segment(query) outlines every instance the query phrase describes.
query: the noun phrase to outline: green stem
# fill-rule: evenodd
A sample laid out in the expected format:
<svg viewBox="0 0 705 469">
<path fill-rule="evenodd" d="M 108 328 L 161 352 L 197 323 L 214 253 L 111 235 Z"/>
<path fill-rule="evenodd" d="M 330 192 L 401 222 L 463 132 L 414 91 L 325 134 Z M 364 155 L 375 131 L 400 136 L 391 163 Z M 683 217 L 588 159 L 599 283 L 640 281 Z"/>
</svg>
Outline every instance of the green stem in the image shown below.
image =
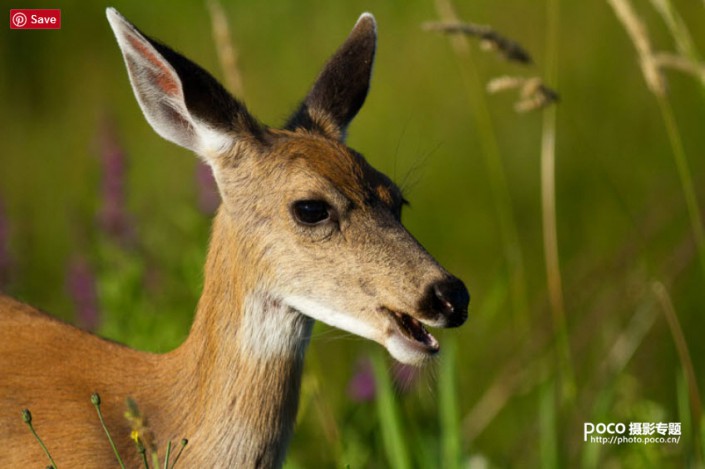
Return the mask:
<svg viewBox="0 0 705 469">
<path fill-rule="evenodd" d="M 100 406 L 101 402 L 100 397 L 98 393 L 94 393 L 91 397 L 91 401 L 96 409 L 100 422 L 105 432 L 111 447 L 121 468 L 121 469 L 125 469 L 125 466 L 120 456 L 117 448 L 105 423 Z"/>
<path fill-rule="evenodd" d="M 176 465 L 176 464 L 180 457 L 184 449 L 188 443 L 188 440 L 184 438 L 184 439 L 181 440 L 181 446 L 172 464 L 172 469 L 174 469 Z"/>
<path fill-rule="evenodd" d="M 697 199 L 692 177 L 685 153 L 682 141 L 672 108 L 668 100 L 665 96 L 656 94 L 656 96 L 672 150 L 673 157 L 676 165 L 682 188 L 699 259 L 704 281 L 705 279 L 705 235 L 701 213 Z"/>
<path fill-rule="evenodd" d="M 522 330 L 526 329 L 529 320 L 526 278 L 524 267 L 523 254 L 519 240 L 512 203 L 498 142 L 488 104 L 485 98 L 484 88 L 476 72 L 477 68 L 473 62 L 469 42 L 465 36 L 454 35 L 449 38 L 456 56 L 460 72 L 475 119 L 483 155 L 487 169 L 489 182 L 498 219 L 500 235 L 509 272 L 509 278 L 516 325 L 521 325 Z M 455 22 L 459 21 L 451 0 L 436 0 L 436 8 L 438 15 L 442 21 Z"/>
<path fill-rule="evenodd" d="M 144 467 L 144 469 L 150 469 L 146 453 L 146 450 L 144 450 L 140 452 L 140 453 Z"/>
<path fill-rule="evenodd" d="M 51 465 L 55 469 L 57 469 L 56 463 L 54 461 L 48 449 L 38 435 L 33 426 L 32 421 L 32 417 L 30 412 L 27 408 L 22 411 L 23 420 L 28 426 L 30 430 L 50 461 Z"/>
<path fill-rule="evenodd" d="M 559 257 L 556 214 L 555 161 L 557 106 L 550 106 L 544 110 L 541 149 L 541 180 L 544 251 L 549 297 L 556 340 L 558 364 L 561 374 L 561 400 L 563 404 L 570 403 L 575 393 L 575 381 L 571 355 L 562 287 Z M 558 54 L 559 0 L 550 0 L 547 5 L 548 25 L 546 43 L 546 81 L 555 88 L 558 81 Z"/>
<path fill-rule="evenodd" d="M 670 296 L 665 286 L 660 282 L 653 282 L 652 289 L 655 294 L 667 321 L 678 355 L 685 376 L 690 402 L 689 406 L 692 414 L 692 430 L 695 445 L 694 448 L 698 468 L 702 466 L 702 456 L 696 443 L 698 439 L 701 429 L 699 424 L 703 414 L 699 391 L 694 367 L 685 336 Z"/>
<path fill-rule="evenodd" d="M 692 36 L 683 18 L 670 0 L 651 0 L 651 3 L 661 16 L 669 30 L 675 42 L 676 48 L 681 55 L 695 62 L 700 62 L 701 58 L 700 54 L 692 38 Z M 705 76 L 701 75 L 695 77 L 701 82 L 701 91 L 705 97 Z"/>
<path fill-rule="evenodd" d="M 444 346 L 444 353 L 441 359 L 438 388 L 439 392 L 439 405 L 442 441 L 442 455 L 443 467 L 447 469 L 459 469 L 461 465 L 461 443 L 459 417 L 459 408 L 456 387 L 456 361 L 457 351 L 456 342 L 449 337 Z"/>
<path fill-rule="evenodd" d="M 172 444 L 172 442 L 168 441 L 166 449 L 164 465 L 164 469 L 169 469 L 169 462 Z"/>
<path fill-rule="evenodd" d="M 139 435 L 135 440 L 136 450 L 137 448 L 138 454 L 139 453 L 143 463 L 144 469 L 149 469 L 149 465 L 146 454 L 146 449 L 143 443 L 139 437 Z"/>
</svg>

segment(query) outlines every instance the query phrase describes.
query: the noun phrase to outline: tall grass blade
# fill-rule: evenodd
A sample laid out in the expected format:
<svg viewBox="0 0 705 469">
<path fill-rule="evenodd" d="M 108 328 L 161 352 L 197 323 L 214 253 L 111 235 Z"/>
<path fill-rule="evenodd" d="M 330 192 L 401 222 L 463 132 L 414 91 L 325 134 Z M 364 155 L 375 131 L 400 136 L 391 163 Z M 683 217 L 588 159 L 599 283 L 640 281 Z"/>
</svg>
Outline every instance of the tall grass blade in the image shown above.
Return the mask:
<svg viewBox="0 0 705 469">
<path fill-rule="evenodd" d="M 637 50 L 643 74 L 649 90 L 653 93 L 657 100 L 669 140 L 684 196 L 693 234 L 697 248 L 703 278 L 705 282 L 705 234 L 700 210 L 694 188 L 694 184 L 683 146 L 679 130 L 670 104 L 666 97 L 666 88 L 665 81 L 659 68 L 644 23 L 639 19 L 628 0 L 607 0 L 614 10 L 617 17 L 621 22 Z"/>
<path fill-rule="evenodd" d="M 456 377 L 457 348 L 455 340 L 447 340 L 444 346 L 444 353 L 441 359 L 439 378 L 438 391 L 441 425 L 442 467 L 449 469 L 459 469 L 461 460 L 461 448 L 458 399 Z"/>
<path fill-rule="evenodd" d="M 654 59 L 653 49 L 645 25 L 636 14 L 631 4 L 628 0 L 607 0 L 607 2 L 613 9 L 617 18 L 622 24 L 630 38 L 637 52 L 646 84 L 649 90 L 657 96 L 663 96 L 666 92 L 666 88 L 665 81 Z"/>
<path fill-rule="evenodd" d="M 548 289 L 555 335 L 557 340 L 558 367 L 561 372 L 560 390 L 561 402 L 566 405 L 573 401 L 576 390 L 563 296 L 559 257 L 556 214 L 555 175 L 556 120 L 557 106 L 549 106 L 543 110 L 543 124 L 541 150 L 541 182 L 544 249 Z M 547 5 L 548 23 L 546 45 L 546 79 L 554 88 L 557 83 L 559 0 L 550 0 Z"/>
<path fill-rule="evenodd" d="M 651 0 L 652 5 L 662 17 L 675 41 L 678 52 L 683 56 L 693 61 L 697 62 L 702 59 L 693 40 L 689 30 L 684 20 L 670 0 Z M 704 88 L 705 93 L 705 75 L 699 77 L 699 79 Z"/>
<path fill-rule="evenodd" d="M 552 379 L 542 387 L 539 397 L 539 414 L 538 418 L 540 437 L 539 439 L 541 468 L 554 468 L 559 467 L 558 460 L 558 438 L 556 404 L 556 382 Z"/>
<path fill-rule="evenodd" d="M 658 313 L 652 297 L 648 297 L 645 301 L 640 304 L 626 327 L 615 340 L 606 357 L 599 367 L 598 376 L 604 379 L 599 387 L 600 391 L 596 398 L 590 417 L 591 422 L 601 422 L 610 421 L 615 417 L 611 406 L 618 388 L 618 379 L 624 376 L 624 371 L 636 352 L 643 343 L 645 338 L 655 323 Z M 583 447 L 581 457 L 581 467 L 588 469 L 600 467 L 600 456 L 604 445 L 594 444 L 588 444 Z"/>
<path fill-rule="evenodd" d="M 694 441 L 699 441 L 702 430 L 699 425 L 703 416 L 702 405 L 695 372 L 684 334 L 670 297 L 664 285 L 660 282 L 653 282 L 652 288 L 660 305 L 668 323 L 671 334 L 676 347 L 681 365 L 684 372 L 688 390 L 688 399 L 692 420 Z M 700 451 L 696 442 L 695 445 L 695 458 L 700 466 L 703 462 L 703 456 Z"/>
<path fill-rule="evenodd" d="M 681 431 L 682 437 L 680 444 L 683 448 L 684 455 L 697 450 L 697 441 L 693 436 L 693 431 L 694 423 L 692 419 L 693 412 L 691 408 L 687 380 L 682 369 L 676 373 L 676 393 L 678 413 L 679 422 L 681 423 Z"/>
<path fill-rule="evenodd" d="M 219 0 L 207 0 L 207 4 L 211 19 L 212 36 L 215 44 L 218 57 L 224 76 L 224 80 L 229 89 L 238 97 L 242 98 L 244 93 L 243 80 L 238 65 L 238 54 L 231 36 L 230 28 L 224 11 L 222 5 Z"/>
<path fill-rule="evenodd" d="M 381 427 L 383 443 L 389 466 L 395 469 L 410 469 L 411 465 L 405 438 L 402 431 L 402 425 L 394 394 L 392 383 L 383 356 L 378 352 L 372 355 L 372 363 L 377 387 L 376 402 L 377 412 Z"/>
<path fill-rule="evenodd" d="M 165 457 L 164 462 L 164 469 L 169 469 L 170 467 L 170 459 L 172 446 L 172 442 L 168 441 L 166 449 Z"/>
<path fill-rule="evenodd" d="M 705 428 L 705 414 L 700 420 L 699 424 L 701 429 L 700 436 L 700 440 L 699 444 L 700 446 L 700 450 L 699 452 L 701 455 L 705 454 L 705 431 L 701 430 Z"/>
<path fill-rule="evenodd" d="M 590 415 L 592 421 L 608 421 L 612 416 L 609 411 L 611 405 L 614 398 L 615 386 L 604 386 L 596 397 L 593 411 Z M 591 469 L 600 467 L 600 457 L 602 449 L 602 445 L 594 444 L 585 444 L 581 450 L 580 459 L 581 463 L 580 465 L 582 469 Z"/>
<path fill-rule="evenodd" d="M 151 454 L 152 463 L 153 469 L 160 469 L 160 463 L 157 451 L 152 451 Z"/>
<path fill-rule="evenodd" d="M 698 202 L 690 169 L 685 152 L 680 134 L 670 102 L 665 97 L 657 95 L 657 99 L 672 150 L 672 154 L 676 165 L 691 224 L 691 228 L 697 248 L 698 255 L 703 277 L 703 281 L 705 281 L 705 234 L 701 212 Z"/>
<path fill-rule="evenodd" d="M 514 321 L 523 331 L 528 327 L 529 315 L 524 257 L 519 240 L 515 217 L 495 129 L 493 125 L 483 86 L 476 72 L 477 68 L 473 62 L 467 37 L 460 35 L 451 35 L 449 39 L 456 56 L 459 68 L 473 112 L 484 157 L 498 220 L 505 260 L 507 264 L 509 281 L 514 313 Z M 435 0 L 437 14 L 442 22 L 456 23 L 460 21 L 451 0 Z"/>
</svg>

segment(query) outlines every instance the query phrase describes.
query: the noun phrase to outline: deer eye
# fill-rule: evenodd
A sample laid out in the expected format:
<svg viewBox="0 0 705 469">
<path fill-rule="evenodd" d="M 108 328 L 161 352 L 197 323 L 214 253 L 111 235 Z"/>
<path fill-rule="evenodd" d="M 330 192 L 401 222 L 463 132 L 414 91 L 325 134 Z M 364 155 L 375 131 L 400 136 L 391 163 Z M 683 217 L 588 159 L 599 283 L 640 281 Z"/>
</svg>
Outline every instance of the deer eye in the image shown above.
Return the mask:
<svg viewBox="0 0 705 469">
<path fill-rule="evenodd" d="M 311 226 L 319 224 L 330 219 L 332 211 L 333 210 L 327 202 L 320 200 L 302 200 L 294 202 L 292 206 L 292 210 L 295 220 L 301 224 Z"/>
</svg>

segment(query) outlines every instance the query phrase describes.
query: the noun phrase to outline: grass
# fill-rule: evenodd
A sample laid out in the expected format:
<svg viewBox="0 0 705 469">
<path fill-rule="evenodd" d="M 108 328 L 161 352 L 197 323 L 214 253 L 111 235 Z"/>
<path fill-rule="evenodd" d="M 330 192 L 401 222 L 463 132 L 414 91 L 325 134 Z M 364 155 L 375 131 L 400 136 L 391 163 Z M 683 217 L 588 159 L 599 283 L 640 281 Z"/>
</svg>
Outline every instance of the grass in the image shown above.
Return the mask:
<svg viewBox="0 0 705 469">
<path fill-rule="evenodd" d="M 691 227 L 695 241 L 703 277 L 705 280 L 705 232 L 703 228 L 703 222 L 700 208 L 695 191 L 693 179 L 678 127 L 672 107 L 668 100 L 662 95 L 656 96 L 672 150 L 673 157 L 678 173 L 691 224 Z"/>
<path fill-rule="evenodd" d="M 123 12 L 221 77 L 240 96 L 246 81 L 246 103 L 263 120 L 276 124 L 306 91 L 319 66 L 363 10 L 370 8 L 379 22 L 379 54 L 369 101 L 350 130 L 349 143 L 382 169 L 398 166 L 400 175 L 416 166 L 423 149 L 438 147 L 420 170 L 419 183 L 406 196 L 413 203 L 403 216 L 409 228 L 438 260 L 467 282 L 473 297 L 469 322 L 461 329 L 439 333 L 442 355 L 408 392 L 397 390 L 385 353 L 375 345 L 317 325 L 306 364 L 299 419 L 287 462 L 287 467 L 464 467 L 468 465 L 560 467 L 702 467 L 705 438 L 701 405 L 705 373 L 702 304 L 704 270 L 702 212 L 705 137 L 700 49 L 705 19 L 701 2 L 640 2 L 641 28 L 627 33 L 613 10 L 600 3 L 514 0 L 501 4 L 417 0 L 398 4 L 320 3 L 303 0 L 294 6 L 282 1 L 236 5 L 173 3 L 171 14 L 154 23 L 160 6 L 125 2 Z M 118 53 L 99 7 L 68 4 L 62 9 L 70 22 L 48 42 L 48 35 L 0 31 L 0 100 L 0 203 L 4 208 L 0 253 L 0 271 L 6 292 L 69 319 L 80 311 L 63 289 L 68 261 L 80 253 L 90 266 L 101 333 L 144 350 L 165 351 L 179 343 L 186 333 L 199 292 L 210 215 L 196 209 L 200 186 L 194 182 L 194 159 L 154 136 L 134 103 Z M 100 140 L 100 115 L 113 114 L 113 131 L 126 160 L 123 207 L 134 229 L 127 243 L 98 226 L 104 172 L 94 140 Z M 582 441 L 583 422 L 681 422 L 683 437 L 678 445 L 593 445 Z M 423 22 L 440 19 L 490 25 L 492 31 L 525 47 L 535 65 L 507 62 L 502 53 L 481 51 L 477 37 L 449 37 L 450 43 L 418 28 Z M 525 85 L 536 76 L 560 95 L 558 106 L 516 115 L 510 96 L 485 94 L 485 83 L 509 75 Z M 373 401 L 355 402 L 346 391 L 358 362 L 371 354 L 377 388 Z"/>
<path fill-rule="evenodd" d="M 463 457 L 460 427 L 460 414 L 459 397 L 457 387 L 457 346 L 455 340 L 448 340 L 444 346 L 444 350 L 439 369 L 438 394 L 438 404 L 440 424 L 441 454 L 442 467 L 450 469 L 460 469 Z"/>
<path fill-rule="evenodd" d="M 493 195 L 492 200 L 495 208 L 512 298 L 515 324 L 518 330 L 525 330 L 528 320 L 528 307 L 526 277 L 524 266 L 524 257 L 517 230 L 514 212 L 501 154 L 488 104 L 484 95 L 484 89 L 476 72 L 476 65 L 473 59 L 468 39 L 461 35 L 454 35 L 449 39 L 457 58 L 457 62 L 474 121 L 477 127 L 488 177 Z M 459 19 L 451 0 L 435 0 L 436 12 L 442 22 L 457 23 Z"/>
<path fill-rule="evenodd" d="M 669 140 L 690 220 L 691 228 L 697 249 L 704 282 L 705 280 L 705 232 L 700 208 L 695 191 L 693 180 L 680 133 L 671 104 L 667 98 L 665 78 L 658 66 L 655 54 L 645 28 L 628 0 L 609 0 L 616 14 L 626 29 L 638 52 L 645 80 L 649 89 L 657 101 Z M 680 25 L 668 0 L 664 0 L 656 4 L 663 5 L 659 10 L 666 19 L 671 31 L 680 47 L 693 58 L 697 58 L 697 54 L 692 46 L 688 42 L 684 27 Z"/>
<path fill-rule="evenodd" d="M 688 405 L 690 415 L 680 414 L 692 423 L 688 425 L 692 431 L 693 440 L 698 441 L 703 431 L 700 425 L 703 413 L 701 397 L 695 372 L 684 334 L 668 291 L 661 282 L 653 282 L 652 288 L 667 321 L 672 338 L 677 350 L 681 367 L 687 383 Z M 694 458 L 697 465 L 703 466 L 703 449 L 694 444 Z M 676 389 L 681 390 L 683 386 L 681 385 Z"/>
<path fill-rule="evenodd" d="M 407 469 L 411 467 L 409 452 L 403 430 L 397 402 L 394 395 L 392 384 L 385 361 L 381 354 L 377 353 L 372 358 L 374 375 L 377 386 L 377 413 L 381 429 L 381 434 L 387 461 L 393 469 Z"/>
<path fill-rule="evenodd" d="M 128 410 L 125 415 L 133 426 L 137 420 L 139 429 L 133 429 L 131 437 L 135 442 L 136 450 L 140 455 L 144 469 L 150 468 L 147 456 L 147 452 L 151 453 L 153 463 L 152 467 L 155 469 L 160 469 L 156 448 L 153 448 L 150 442 L 148 451 L 144 444 L 144 432 L 148 430 L 143 426 L 144 422 L 143 416 L 140 414 L 136 404 L 131 398 L 127 398 L 127 405 Z M 126 467 L 121 455 L 116 446 L 110 431 L 107 426 L 104 419 L 101 407 L 102 401 L 99 393 L 93 393 L 90 398 L 91 403 L 95 409 L 102 429 L 109 443 L 118 464 L 123 469 Z M 32 420 L 33 418 L 29 409 L 22 410 L 22 419 L 27 425 L 36 440 L 49 460 L 51 464 L 49 468 L 54 469 L 58 469 L 58 467 L 44 442 L 39 436 L 34 428 Z M 172 441 L 167 441 L 163 465 L 164 469 L 174 468 L 183 451 L 188 443 L 188 439 L 181 439 L 179 449 L 175 457 L 171 460 Z"/>
</svg>

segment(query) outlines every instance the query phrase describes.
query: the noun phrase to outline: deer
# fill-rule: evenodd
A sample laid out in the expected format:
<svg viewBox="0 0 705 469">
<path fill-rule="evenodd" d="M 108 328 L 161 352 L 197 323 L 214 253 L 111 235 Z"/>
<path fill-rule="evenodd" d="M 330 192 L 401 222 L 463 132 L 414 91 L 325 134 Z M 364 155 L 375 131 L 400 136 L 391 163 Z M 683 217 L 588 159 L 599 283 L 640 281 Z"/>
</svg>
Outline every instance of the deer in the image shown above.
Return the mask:
<svg viewBox="0 0 705 469">
<path fill-rule="evenodd" d="M 196 154 L 212 168 L 222 202 L 214 217 L 204 269 L 204 284 L 189 334 L 178 348 L 161 354 L 138 351 L 80 329 L 5 295 L 0 298 L 0 468 L 25 467 L 46 459 L 20 418 L 21 409 L 29 408 L 35 416 L 35 426 L 59 467 L 112 467 L 117 463 L 90 402 L 91 393 L 100 393 L 105 421 L 123 458 L 135 468 L 139 462 L 124 414 L 127 396 L 136 401 L 159 443 L 189 437 L 189 446 L 178 463 L 185 467 L 282 467 L 294 428 L 305 354 L 315 320 L 380 344 L 399 362 L 420 367 L 440 351 L 439 342 L 426 328 L 454 328 L 466 322 L 470 297 L 465 284 L 442 267 L 401 224 L 401 211 L 406 202 L 399 187 L 345 144 L 347 128 L 367 98 L 377 42 L 376 21 L 369 12 L 361 15 L 346 39 L 325 64 L 309 92 L 282 127 L 263 125 L 208 72 L 172 49 L 142 33 L 112 7 L 105 12 L 120 49 L 137 102 L 149 125 L 162 137 Z"/>
</svg>

